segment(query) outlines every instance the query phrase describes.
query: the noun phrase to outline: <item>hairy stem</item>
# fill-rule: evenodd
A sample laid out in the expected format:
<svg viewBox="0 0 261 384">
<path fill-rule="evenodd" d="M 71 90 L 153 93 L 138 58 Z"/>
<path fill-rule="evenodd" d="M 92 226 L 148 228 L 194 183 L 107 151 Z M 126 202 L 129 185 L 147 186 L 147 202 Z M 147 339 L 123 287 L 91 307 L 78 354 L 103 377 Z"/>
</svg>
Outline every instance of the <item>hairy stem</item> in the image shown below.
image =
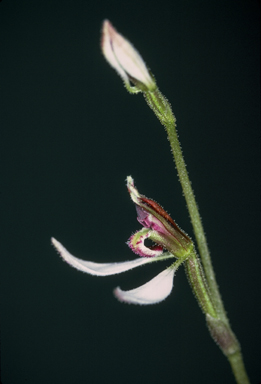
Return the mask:
<svg viewBox="0 0 261 384">
<path fill-rule="evenodd" d="M 193 289 L 204 313 L 206 314 L 208 326 L 212 337 L 217 342 L 229 361 L 236 380 L 238 384 L 249 384 L 249 382 L 240 350 L 240 346 L 230 326 L 219 291 L 215 276 L 205 235 L 201 219 L 195 198 L 188 175 L 176 129 L 176 119 L 167 100 L 157 88 L 155 92 L 144 92 L 145 99 L 150 107 L 154 112 L 164 126 L 167 133 L 179 178 L 187 205 L 197 243 L 198 248 L 204 270 L 203 272 L 195 255 L 186 261 L 186 266 L 187 274 Z M 206 283 L 204 279 L 204 272 L 206 277 Z"/>
</svg>

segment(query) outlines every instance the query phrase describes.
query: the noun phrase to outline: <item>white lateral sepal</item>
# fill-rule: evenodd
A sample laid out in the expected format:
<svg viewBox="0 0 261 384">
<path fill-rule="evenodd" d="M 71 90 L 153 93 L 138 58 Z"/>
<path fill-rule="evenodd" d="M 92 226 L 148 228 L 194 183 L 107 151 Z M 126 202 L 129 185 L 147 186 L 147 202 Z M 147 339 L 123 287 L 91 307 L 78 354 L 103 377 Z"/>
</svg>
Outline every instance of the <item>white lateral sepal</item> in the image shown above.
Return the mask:
<svg viewBox="0 0 261 384">
<path fill-rule="evenodd" d="M 119 287 L 114 290 L 114 294 L 120 301 L 128 303 L 137 304 L 142 304 L 144 305 L 157 303 L 163 301 L 171 292 L 173 287 L 173 283 L 175 270 L 174 268 L 168 268 L 162 272 L 145 284 L 135 289 L 127 291 L 122 291 Z"/>
<path fill-rule="evenodd" d="M 97 263 L 80 259 L 76 257 L 69 253 L 65 247 L 59 242 L 56 239 L 52 238 L 52 243 L 59 253 L 64 260 L 73 267 L 84 272 L 91 274 L 91 275 L 104 276 L 112 275 L 124 272 L 145 264 L 155 261 L 151 258 L 140 258 L 129 261 L 124 262 L 106 263 Z"/>
</svg>

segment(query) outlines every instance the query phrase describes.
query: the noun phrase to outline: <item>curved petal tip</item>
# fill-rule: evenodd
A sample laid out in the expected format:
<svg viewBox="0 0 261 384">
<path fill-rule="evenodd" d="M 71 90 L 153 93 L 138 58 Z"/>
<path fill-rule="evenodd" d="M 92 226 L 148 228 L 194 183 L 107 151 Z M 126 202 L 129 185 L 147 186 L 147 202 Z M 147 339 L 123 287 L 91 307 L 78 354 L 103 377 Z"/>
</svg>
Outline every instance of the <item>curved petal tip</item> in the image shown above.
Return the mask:
<svg viewBox="0 0 261 384">
<path fill-rule="evenodd" d="M 133 304 L 138 304 L 145 305 L 158 303 L 164 300 L 171 293 L 173 286 L 173 281 L 174 277 L 175 269 L 169 268 L 159 274 L 154 278 L 147 283 L 135 289 L 127 291 L 122 291 L 119 287 L 114 290 L 114 294 L 119 301 L 128 303 Z"/>
</svg>

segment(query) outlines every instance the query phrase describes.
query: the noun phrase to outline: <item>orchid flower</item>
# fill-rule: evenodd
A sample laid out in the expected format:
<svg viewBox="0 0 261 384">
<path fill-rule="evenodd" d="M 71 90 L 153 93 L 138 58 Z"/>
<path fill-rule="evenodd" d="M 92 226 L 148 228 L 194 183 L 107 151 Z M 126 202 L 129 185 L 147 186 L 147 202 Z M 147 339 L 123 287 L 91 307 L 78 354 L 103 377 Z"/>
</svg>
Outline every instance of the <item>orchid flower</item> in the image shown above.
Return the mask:
<svg viewBox="0 0 261 384">
<path fill-rule="evenodd" d="M 130 42 L 121 35 L 116 30 L 108 20 L 105 20 L 103 24 L 102 31 L 101 47 L 104 55 L 109 64 L 115 69 L 122 78 L 128 90 L 135 93 L 141 91 L 154 91 L 156 88 L 156 84 L 154 79 L 149 71 L 140 55 Z M 138 87 L 130 87 L 130 81 Z"/>
<path fill-rule="evenodd" d="M 121 301 L 129 303 L 140 304 L 151 304 L 161 302 L 171 293 L 173 286 L 174 273 L 177 269 L 189 255 L 193 247 L 192 241 L 176 224 L 160 205 L 140 194 L 134 185 L 133 179 L 129 176 L 127 179 L 127 185 L 131 198 L 135 204 L 138 216 L 138 221 L 142 224 L 144 228 L 132 235 L 127 244 L 140 258 L 130 261 L 115 263 L 97 263 L 80 259 L 70 254 L 56 239 L 52 238 L 52 243 L 63 259 L 73 267 L 89 274 L 99 276 L 106 276 L 121 273 L 137 267 L 143 265 L 156 261 L 172 258 L 179 259 L 169 267 L 145 284 L 139 287 L 129 291 L 124 291 L 117 287 L 114 291 L 115 296 Z M 145 246 L 145 239 L 150 239 L 157 244 L 151 246 Z M 163 252 L 165 248 L 168 252 Z"/>
<path fill-rule="evenodd" d="M 230 362 L 237 384 L 249 384 L 242 357 L 240 346 L 230 326 L 218 288 L 202 223 L 187 171 L 176 129 L 176 120 L 169 102 L 159 89 L 153 76 L 141 56 L 131 43 L 115 30 L 110 21 L 104 20 L 102 28 L 101 47 L 104 57 L 122 78 L 126 88 L 131 93 L 137 93 L 142 92 L 148 105 L 166 129 L 179 178 L 187 204 L 190 217 L 198 247 L 200 257 L 198 257 L 192 241 L 187 234 L 183 232 L 164 209 L 156 202 L 141 195 L 135 187 L 131 176 L 127 176 L 127 188 L 136 207 L 138 222 L 142 225 L 142 229 L 132 234 L 127 243 L 131 250 L 140 257 L 131 261 L 108 263 L 97 263 L 80 259 L 70 254 L 63 245 L 52 237 L 52 243 L 63 259 L 73 267 L 89 274 L 99 276 L 107 276 L 124 272 L 143 265 L 157 261 L 175 258 L 174 262 L 151 280 L 137 288 L 125 292 L 118 286 L 114 291 L 116 298 L 123 302 L 137 304 L 152 304 L 160 302 L 167 298 L 172 291 L 174 275 L 180 265 L 184 263 L 188 280 L 202 310 L 206 317 L 207 324 L 211 335 Z M 149 246 L 146 242 L 147 238 L 153 243 Z"/>
</svg>

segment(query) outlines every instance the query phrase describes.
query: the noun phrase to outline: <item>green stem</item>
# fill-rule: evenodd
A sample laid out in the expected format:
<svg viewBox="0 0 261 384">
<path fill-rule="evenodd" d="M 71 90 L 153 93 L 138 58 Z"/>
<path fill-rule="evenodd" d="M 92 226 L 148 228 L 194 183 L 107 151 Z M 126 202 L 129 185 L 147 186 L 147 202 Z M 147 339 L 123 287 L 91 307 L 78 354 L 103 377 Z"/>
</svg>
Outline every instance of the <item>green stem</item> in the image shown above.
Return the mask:
<svg viewBox="0 0 261 384">
<path fill-rule="evenodd" d="M 194 282 L 192 286 L 198 300 L 204 312 L 207 316 L 207 320 L 211 335 L 221 348 L 227 357 L 230 363 L 236 380 L 238 384 L 249 384 L 242 357 L 240 350 L 240 346 L 230 326 L 219 291 L 215 276 L 205 235 L 201 219 L 187 171 L 176 129 L 176 119 L 167 100 L 157 88 L 155 92 L 144 92 L 145 99 L 150 107 L 154 112 L 166 129 L 172 152 L 180 181 L 186 201 L 203 266 L 207 282 L 207 285 L 204 280 L 204 273 L 200 268 L 200 264 L 195 255 L 185 262 L 190 282 Z M 209 286 L 210 296 L 207 288 Z M 210 297 L 207 300 L 203 298 Z"/>
<path fill-rule="evenodd" d="M 144 94 L 148 103 L 166 129 L 172 152 L 176 166 L 180 182 L 183 190 L 196 239 L 200 256 L 202 261 L 206 276 L 210 291 L 212 295 L 213 301 L 218 312 L 224 313 L 224 308 L 218 288 L 213 268 L 203 227 L 194 195 L 188 175 L 185 162 L 183 156 L 176 129 L 176 120 L 169 104 L 159 90 L 154 91 L 156 92 Z"/>
<path fill-rule="evenodd" d="M 229 361 L 237 383 L 240 384 L 249 384 L 249 382 L 244 365 L 239 343 L 236 337 L 232 331 L 228 323 L 224 322 L 219 316 L 213 304 L 211 295 L 209 291 L 201 265 L 200 260 L 197 256 L 195 251 L 191 251 L 185 262 L 185 267 L 188 279 L 191 285 L 193 291 L 200 305 L 202 310 L 206 315 L 207 324 L 211 335 L 223 352 Z"/>
<path fill-rule="evenodd" d="M 231 367 L 237 383 L 240 384 L 250 384 L 244 365 L 244 364 L 241 352 L 239 351 L 230 356 L 228 356 L 228 359 L 230 363 Z"/>
<path fill-rule="evenodd" d="M 213 304 L 210 292 L 207 284 L 206 283 L 204 273 L 201 266 L 199 259 L 195 252 L 191 252 L 190 256 L 185 262 L 185 267 L 188 278 L 194 293 L 197 299 L 202 310 L 205 314 L 209 314 L 211 317 L 216 319 L 218 316 L 214 305 Z"/>
</svg>

